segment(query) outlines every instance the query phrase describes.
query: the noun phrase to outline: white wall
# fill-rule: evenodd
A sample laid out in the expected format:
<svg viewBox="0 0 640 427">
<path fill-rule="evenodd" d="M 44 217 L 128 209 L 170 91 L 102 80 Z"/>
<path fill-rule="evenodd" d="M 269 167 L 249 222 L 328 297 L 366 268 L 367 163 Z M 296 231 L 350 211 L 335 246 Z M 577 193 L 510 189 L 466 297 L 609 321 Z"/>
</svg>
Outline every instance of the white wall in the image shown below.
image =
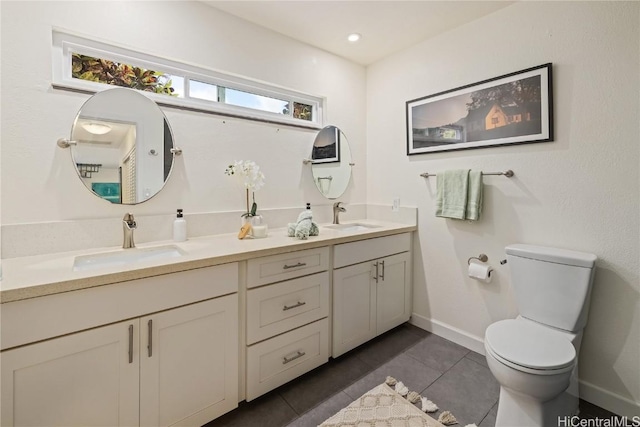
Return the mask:
<svg viewBox="0 0 640 427">
<path fill-rule="evenodd" d="M 416 205 L 419 212 L 419 235 L 414 273 L 414 321 L 481 350 L 484 330 L 490 323 L 517 314 L 509 284 L 508 265 L 500 266 L 506 244 L 520 242 L 561 247 L 595 253 L 599 257 L 588 326 L 585 333 L 579 369 L 585 397 L 613 410 L 640 413 L 640 401 L 639 156 L 640 2 L 520 2 L 369 66 L 367 77 L 367 121 L 368 203 L 389 204 L 398 195 L 404 205 Z M 405 101 L 549 62 L 553 63 L 555 123 L 555 142 L 410 156 L 406 156 Z M 486 177 L 485 209 L 482 220 L 477 223 L 435 218 L 435 178 L 423 179 L 418 174 L 461 168 L 479 169 L 489 171 L 515 170 L 515 178 Z M 488 286 L 466 278 L 467 258 L 486 252 L 498 275 Z M 388 169 L 392 174 L 373 173 Z"/>
<path fill-rule="evenodd" d="M 257 195 L 259 208 L 303 207 L 307 201 L 315 206 L 329 204 L 316 189 L 308 166 L 302 166 L 302 159 L 309 157 L 316 132 L 163 107 L 173 130 L 175 143 L 184 150 L 164 190 L 147 203 L 133 207 L 118 206 L 99 199 L 86 190 L 73 169 L 69 152 L 55 147 L 56 138 L 68 136 L 74 117 L 89 95 L 51 89 L 51 31 L 54 26 L 110 43 L 176 60 L 240 75 L 326 98 L 326 123 L 340 127 L 347 136 L 356 162 L 352 185 L 342 199 L 349 203 L 363 203 L 366 199 L 365 116 L 365 68 L 348 61 L 246 22 L 197 2 L 137 1 L 111 2 L 21 2 L 1 1 L 2 59 L 1 101 L 3 108 L 1 121 L 2 155 L 2 226 L 35 222 L 121 217 L 127 210 L 142 215 L 169 214 L 182 207 L 186 213 L 244 210 L 244 194 L 231 178 L 224 175 L 225 168 L 235 160 L 250 159 L 257 162 L 266 175 L 267 184 Z"/>
</svg>

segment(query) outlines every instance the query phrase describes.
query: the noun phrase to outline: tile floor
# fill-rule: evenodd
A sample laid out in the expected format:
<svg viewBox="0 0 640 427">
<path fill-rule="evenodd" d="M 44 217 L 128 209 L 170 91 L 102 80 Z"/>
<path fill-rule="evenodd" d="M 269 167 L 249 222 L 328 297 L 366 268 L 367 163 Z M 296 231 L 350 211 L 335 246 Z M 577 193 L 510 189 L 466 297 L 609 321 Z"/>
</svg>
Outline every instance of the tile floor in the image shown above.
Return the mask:
<svg viewBox="0 0 640 427">
<path fill-rule="evenodd" d="M 442 410 L 450 410 L 456 417 L 460 426 L 474 423 L 481 427 L 495 426 L 499 386 L 488 369 L 485 357 L 438 336 L 408 324 L 404 324 L 302 376 L 297 379 L 250 402 L 242 402 L 237 409 L 207 424 L 206 427 L 309 427 L 316 426 L 366 392 L 382 382 L 390 375 L 404 382 L 409 389 L 427 397 L 442 409 L 433 415 L 436 419 Z M 611 413 L 581 400 L 581 418 L 612 417 Z"/>
</svg>

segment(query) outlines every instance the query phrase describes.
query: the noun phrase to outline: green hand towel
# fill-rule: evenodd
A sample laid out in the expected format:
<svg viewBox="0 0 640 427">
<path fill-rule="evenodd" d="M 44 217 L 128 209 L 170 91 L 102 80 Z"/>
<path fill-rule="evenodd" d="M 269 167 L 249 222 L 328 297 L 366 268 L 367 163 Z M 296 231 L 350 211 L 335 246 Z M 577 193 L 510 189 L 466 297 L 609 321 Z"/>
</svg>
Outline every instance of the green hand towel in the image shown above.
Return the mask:
<svg viewBox="0 0 640 427">
<path fill-rule="evenodd" d="M 465 219 L 467 205 L 469 176 L 470 169 L 462 170 L 448 170 L 437 174 L 437 189 L 436 212 L 436 216 L 457 219 Z"/>
<path fill-rule="evenodd" d="M 466 208 L 465 219 L 470 220 L 478 220 L 480 217 L 482 212 L 483 198 L 483 180 L 481 171 L 470 171 L 468 181 L 468 191 Z"/>
</svg>

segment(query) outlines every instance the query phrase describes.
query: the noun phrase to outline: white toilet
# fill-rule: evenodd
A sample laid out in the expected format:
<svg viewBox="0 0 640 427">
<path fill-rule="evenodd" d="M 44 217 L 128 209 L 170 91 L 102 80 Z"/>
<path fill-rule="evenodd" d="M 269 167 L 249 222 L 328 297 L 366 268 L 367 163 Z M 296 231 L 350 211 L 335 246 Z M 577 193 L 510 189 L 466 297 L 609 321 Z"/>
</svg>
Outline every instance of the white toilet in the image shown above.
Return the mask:
<svg viewBox="0 0 640 427">
<path fill-rule="evenodd" d="M 492 324 L 486 329 L 485 338 L 486 358 L 491 371 L 500 384 L 500 391 L 496 427 L 537 426 L 558 426 L 558 417 L 575 415 L 578 410 L 578 394 L 577 357 L 579 353 L 583 330 L 586 324 L 596 255 L 560 249 L 520 244 L 506 246 L 507 259 L 511 274 L 511 281 L 520 315 L 515 319 L 502 320 Z"/>
</svg>

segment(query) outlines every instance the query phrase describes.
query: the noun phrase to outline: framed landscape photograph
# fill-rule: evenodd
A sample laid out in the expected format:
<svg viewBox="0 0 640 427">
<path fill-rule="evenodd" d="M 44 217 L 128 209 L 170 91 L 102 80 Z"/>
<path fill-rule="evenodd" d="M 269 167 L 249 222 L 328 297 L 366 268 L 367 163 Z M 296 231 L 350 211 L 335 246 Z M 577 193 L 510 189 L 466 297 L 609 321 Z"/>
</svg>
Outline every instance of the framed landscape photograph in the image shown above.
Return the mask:
<svg viewBox="0 0 640 427">
<path fill-rule="evenodd" d="M 409 101 L 406 104 L 407 130 L 407 155 L 488 147 L 513 144 L 553 141 L 552 80 L 552 63 L 535 67 Z"/>
<path fill-rule="evenodd" d="M 340 130 L 335 126 L 327 126 L 320 131 L 316 137 L 313 145 L 312 154 L 312 159 L 314 164 L 321 163 L 333 163 L 340 162 Z"/>
</svg>

